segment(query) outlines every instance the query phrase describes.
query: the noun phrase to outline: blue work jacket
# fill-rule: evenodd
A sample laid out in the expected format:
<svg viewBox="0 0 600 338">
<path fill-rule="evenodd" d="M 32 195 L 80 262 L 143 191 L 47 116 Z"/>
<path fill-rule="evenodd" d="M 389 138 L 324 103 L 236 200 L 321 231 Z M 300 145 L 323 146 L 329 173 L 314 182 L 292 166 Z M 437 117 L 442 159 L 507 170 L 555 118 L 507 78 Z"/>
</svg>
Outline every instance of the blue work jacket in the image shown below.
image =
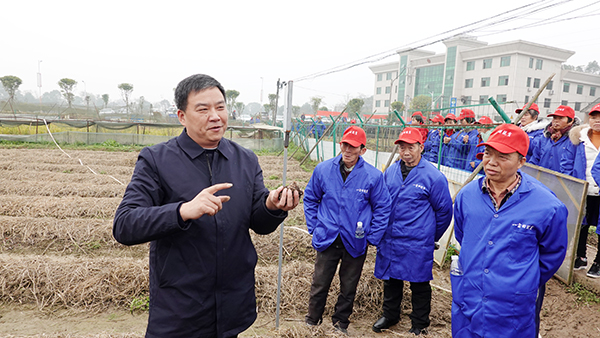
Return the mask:
<svg viewBox="0 0 600 338">
<path fill-rule="evenodd" d="M 440 129 L 431 129 L 428 134 L 425 142 L 424 143 L 424 147 L 423 158 L 431 162 L 436 163 L 438 162 L 439 153 L 440 145 L 440 135 L 443 131 Z"/>
<path fill-rule="evenodd" d="M 412 169 L 404 181 L 401 171 L 401 161 L 397 161 L 386 170 L 384 178 L 392 199 L 392 209 L 387 229 L 381 242 L 378 246 L 375 269 L 375 277 L 386 280 L 391 278 L 415 282 L 423 282 L 432 280 L 433 254 L 435 247 L 435 242 L 440 239 L 449 225 L 452 218 L 452 201 L 449 191 L 446 177 L 429 162 L 422 159 L 416 167 Z"/>
<path fill-rule="evenodd" d="M 537 137 L 533 150 L 534 152 L 531 158 L 530 163 L 541 166 L 545 168 L 560 172 L 560 166 L 561 156 L 564 151 L 573 151 L 567 148 L 573 148 L 574 146 L 569 139 L 569 133 L 564 134 L 560 139 L 555 142 L 551 139 L 551 135 L 548 129 L 551 125 L 549 123 L 544 131 L 542 136 Z M 580 123 L 579 117 L 575 117 L 572 128 L 578 126 Z"/>
<path fill-rule="evenodd" d="M 452 332 L 454 338 L 471 337 L 473 332 L 481 337 L 514 338 L 535 337 L 536 300 L 540 286 L 547 282 L 560 267 L 565 257 L 568 237 L 566 224 L 568 211 L 565 205 L 547 188 L 530 176 L 520 172 L 522 180 L 518 188 L 497 211 L 488 193 L 482 192 L 483 177 L 466 185 L 457 195 L 454 207 L 454 222 L 455 236 L 461 247 L 459 259 L 463 272 L 462 276 L 451 275 L 453 299 L 452 308 Z"/>
<path fill-rule="evenodd" d="M 205 150 L 191 139 L 184 130 L 181 135 L 166 142 L 142 149 L 139 155 L 133 175 L 114 217 L 113 234 L 118 242 L 128 245 L 150 242 L 149 265 L 150 306 L 146 337 L 226 337 L 236 335 L 251 326 L 256 319 L 255 282 L 254 272 L 257 255 L 248 230 L 263 234 L 272 233 L 287 216 L 287 212 L 267 210 L 265 203 L 269 190 L 264 187 L 262 173 L 257 157 L 253 152 L 223 138 L 214 153 L 210 168 Z M 232 182 L 232 188 L 219 191 L 215 195 L 227 195 L 231 198 L 215 216 L 203 215 L 199 219 L 183 222 L 179 213 L 180 204 L 191 200 L 204 189 L 214 184 Z"/>
<path fill-rule="evenodd" d="M 450 164 L 453 164 L 451 158 L 452 147 L 451 144 L 454 140 L 459 132 L 458 130 L 455 130 L 451 136 L 447 134 L 448 130 L 446 130 L 441 137 L 442 137 L 442 141 L 444 137 L 449 137 L 451 142 L 447 143 L 443 143 L 443 140 L 441 146 L 442 146 L 442 150 L 441 154 L 442 154 L 441 164 L 447 166 L 453 166 Z"/>
<path fill-rule="evenodd" d="M 598 185 L 600 185 L 600 155 L 598 156 L 597 156 L 593 164 L 591 171 L 591 175 Z M 597 227 L 596 230 L 596 232 L 599 236 L 600 234 L 600 227 Z"/>
<path fill-rule="evenodd" d="M 374 245 L 379 244 L 386 227 L 390 212 L 390 197 L 383 180 L 383 173 L 360 157 L 355 166 L 344 182 L 340 170 L 341 154 L 337 156 L 318 164 L 313 172 L 305 191 L 303 202 L 308 232 L 312 235 L 312 245 L 319 253 L 325 250 L 340 236 L 345 248 L 351 256 L 358 257 L 366 252 L 367 241 Z M 356 228 L 359 221 L 363 224 L 365 238 L 356 238 Z"/>
</svg>

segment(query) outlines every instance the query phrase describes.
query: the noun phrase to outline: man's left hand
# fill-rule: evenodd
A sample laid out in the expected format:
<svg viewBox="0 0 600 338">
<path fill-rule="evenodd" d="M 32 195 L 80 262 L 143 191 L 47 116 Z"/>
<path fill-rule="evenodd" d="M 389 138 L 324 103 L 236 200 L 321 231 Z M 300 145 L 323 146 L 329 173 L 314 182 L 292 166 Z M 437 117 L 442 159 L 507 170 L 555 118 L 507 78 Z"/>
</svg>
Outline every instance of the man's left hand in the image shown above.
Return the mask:
<svg viewBox="0 0 600 338">
<path fill-rule="evenodd" d="M 279 209 L 284 211 L 288 211 L 294 209 L 298 205 L 299 201 L 299 193 L 290 189 L 284 188 L 283 186 L 271 191 L 266 201 L 266 207 L 270 210 L 275 210 Z M 281 194 L 281 198 L 279 198 L 280 192 Z"/>
</svg>

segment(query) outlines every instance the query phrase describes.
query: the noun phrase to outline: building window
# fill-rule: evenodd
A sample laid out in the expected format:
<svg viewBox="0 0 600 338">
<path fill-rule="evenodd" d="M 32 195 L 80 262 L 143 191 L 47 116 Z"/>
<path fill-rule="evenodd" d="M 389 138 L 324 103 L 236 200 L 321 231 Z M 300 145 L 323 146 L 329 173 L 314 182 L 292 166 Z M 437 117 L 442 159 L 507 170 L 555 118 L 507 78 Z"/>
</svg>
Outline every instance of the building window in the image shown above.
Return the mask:
<svg viewBox="0 0 600 338">
<path fill-rule="evenodd" d="M 392 72 L 387 72 L 386 75 L 386 80 L 391 80 L 392 78 Z"/>
<path fill-rule="evenodd" d="M 464 96 L 462 100 L 461 98 L 461 102 L 464 104 L 471 104 L 472 97 L 470 96 Z"/>
<path fill-rule="evenodd" d="M 537 70 L 541 70 L 542 69 L 543 61 L 542 59 L 537 59 L 536 61 L 536 65 L 535 69 Z"/>
<path fill-rule="evenodd" d="M 510 66 L 511 56 L 504 56 L 506 57 L 501 57 L 501 62 L 500 67 L 506 67 Z"/>
<path fill-rule="evenodd" d="M 507 101 L 507 95 L 505 94 L 498 94 L 497 97 L 497 102 L 500 103 L 506 103 Z"/>
<path fill-rule="evenodd" d="M 551 99 L 550 98 L 546 98 L 545 100 L 544 98 L 544 108 L 550 108 L 551 103 Z"/>
<path fill-rule="evenodd" d="M 590 87 L 590 91 L 589 95 L 591 96 L 595 96 L 596 92 L 596 87 Z"/>
<path fill-rule="evenodd" d="M 475 69 L 475 62 L 473 61 L 468 61 L 466 66 L 466 70 L 469 71 L 471 71 Z"/>
<path fill-rule="evenodd" d="M 536 78 L 534 79 L 533 88 L 540 88 L 540 81 L 542 81 L 538 78 Z"/>
<path fill-rule="evenodd" d="M 481 87 L 486 87 L 490 86 L 490 77 L 485 77 L 481 79 Z"/>
<path fill-rule="evenodd" d="M 390 105 L 390 101 L 389 100 L 385 100 L 384 103 L 384 107 L 389 107 Z"/>
<path fill-rule="evenodd" d="M 377 81 L 382 81 L 382 75 L 384 74 L 377 74 Z"/>
<path fill-rule="evenodd" d="M 551 90 L 553 89 L 553 81 L 550 81 L 547 86 L 546 89 Z"/>
<path fill-rule="evenodd" d="M 531 87 L 531 82 L 532 78 L 531 77 L 527 77 L 527 82 L 526 87 Z"/>
<path fill-rule="evenodd" d="M 525 103 L 526 105 L 529 101 L 530 96 L 529 98 L 529 96 L 525 96 Z"/>
<path fill-rule="evenodd" d="M 561 105 L 567 106 L 568 105 L 568 101 L 566 100 L 562 100 L 561 103 Z"/>
<path fill-rule="evenodd" d="M 580 111 L 581 109 L 581 102 L 576 102 L 574 108 L 575 111 Z"/>
<path fill-rule="evenodd" d="M 376 94 L 381 94 L 381 87 L 377 87 L 376 90 Z"/>
<path fill-rule="evenodd" d="M 498 86 L 508 86 L 509 76 L 499 76 Z"/>
<path fill-rule="evenodd" d="M 375 103 L 375 107 L 380 107 L 381 105 L 381 101 L 380 100 L 376 100 Z"/>
<path fill-rule="evenodd" d="M 466 79 L 465 82 L 465 88 L 472 88 L 473 86 L 473 79 Z"/>
<path fill-rule="evenodd" d="M 533 68 L 534 62 L 534 58 L 530 58 L 529 63 L 529 68 Z"/>
<path fill-rule="evenodd" d="M 385 89 L 385 94 L 389 94 L 391 92 L 391 88 L 390 86 L 386 86 Z"/>
<path fill-rule="evenodd" d="M 566 81 L 563 85 L 563 92 L 568 93 L 570 88 L 570 83 L 566 83 Z"/>
<path fill-rule="evenodd" d="M 583 92 L 583 85 L 577 85 L 577 94 L 582 94 Z"/>
<path fill-rule="evenodd" d="M 479 104 L 483 104 L 487 103 L 488 99 L 488 96 L 486 95 L 480 95 L 479 98 Z"/>
<path fill-rule="evenodd" d="M 488 69 L 492 67 L 492 59 L 484 59 L 483 62 L 483 69 Z"/>
</svg>

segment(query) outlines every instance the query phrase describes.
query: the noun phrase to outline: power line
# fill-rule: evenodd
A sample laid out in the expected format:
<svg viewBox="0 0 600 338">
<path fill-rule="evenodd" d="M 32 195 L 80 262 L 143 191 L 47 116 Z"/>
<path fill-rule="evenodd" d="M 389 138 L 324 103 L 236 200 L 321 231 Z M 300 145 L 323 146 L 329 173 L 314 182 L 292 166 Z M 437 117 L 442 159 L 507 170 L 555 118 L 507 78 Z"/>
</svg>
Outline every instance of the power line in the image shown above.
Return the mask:
<svg viewBox="0 0 600 338">
<path fill-rule="evenodd" d="M 297 82 L 316 78 L 350 69 L 364 64 L 376 62 L 397 54 L 397 50 L 413 44 L 418 43 L 450 33 L 464 28 L 473 26 L 513 13 L 523 10 L 528 10 L 524 13 L 518 13 L 513 16 L 506 18 L 502 18 L 491 23 L 487 23 L 481 27 L 477 27 L 459 32 L 449 36 L 452 37 L 473 32 L 485 28 L 501 24 L 512 20 L 517 19 L 564 4 L 573 0 L 566 0 L 555 3 L 548 4 L 538 8 L 535 6 L 545 3 L 545 0 L 541 0 L 511 10 L 465 25 L 425 38 L 404 46 L 372 55 L 362 59 L 326 70 L 307 75 L 293 80 Z M 445 36 L 430 42 L 426 42 L 416 46 L 405 50 L 410 51 L 444 41 L 450 37 Z"/>
</svg>

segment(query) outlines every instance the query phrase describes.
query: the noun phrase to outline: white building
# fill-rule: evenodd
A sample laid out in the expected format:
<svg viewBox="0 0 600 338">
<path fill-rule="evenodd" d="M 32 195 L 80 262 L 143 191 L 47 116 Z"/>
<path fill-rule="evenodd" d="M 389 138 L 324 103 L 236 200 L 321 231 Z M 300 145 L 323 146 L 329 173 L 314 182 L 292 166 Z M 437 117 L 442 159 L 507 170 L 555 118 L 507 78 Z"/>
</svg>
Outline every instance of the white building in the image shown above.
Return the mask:
<svg viewBox="0 0 600 338">
<path fill-rule="evenodd" d="M 457 106 L 482 104 L 487 103 L 489 97 L 493 97 L 500 103 L 514 101 L 514 106 L 519 108 L 526 104 L 548 78 L 554 73 L 553 79 L 537 100 L 541 117 L 553 111 L 560 105 L 570 105 L 581 117 L 596 103 L 600 102 L 600 75 L 588 74 L 574 71 L 562 70 L 562 65 L 576 52 L 520 40 L 490 45 L 475 38 L 462 36 L 444 41 L 446 48 L 446 54 L 438 54 L 423 50 L 398 50 L 399 61 L 369 67 L 375 76 L 373 104 L 373 110 L 380 112 L 390 112 L 390 102 L 401 101 L 409 108 L 412 98 L 421 95 L 431 96 L 435 109 Z"/>
</svg>

